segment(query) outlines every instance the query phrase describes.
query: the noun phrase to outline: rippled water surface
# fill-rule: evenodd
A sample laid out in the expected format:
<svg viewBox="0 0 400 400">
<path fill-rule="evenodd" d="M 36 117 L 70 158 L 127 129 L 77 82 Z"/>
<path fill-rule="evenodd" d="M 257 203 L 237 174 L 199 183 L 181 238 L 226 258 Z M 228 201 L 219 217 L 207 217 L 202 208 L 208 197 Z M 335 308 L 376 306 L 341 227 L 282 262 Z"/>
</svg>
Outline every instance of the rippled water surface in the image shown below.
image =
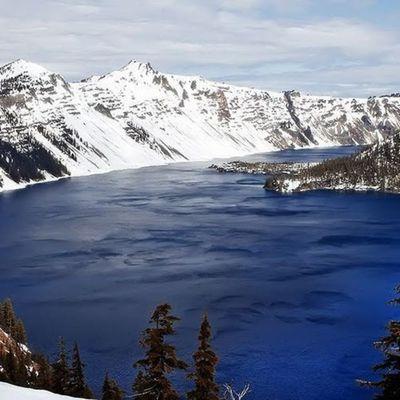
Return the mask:
<svg viewBox="0 0 400 400">
<path fill-rule="evenodd" d="M 18 311 L 26 322 L 31 344 L 52 354 L 59 335 L 80 343 L 91 382 L 98 386 L 106 368 L 128 389 L 134 376 L 132 363 L 140 354 L 136 341 L 153 307 L 160 302 L 169 301 L 182 319 L 178 326 L 179 353 L 188 361 L 194 348 L 200 316 L 207 310 L 215 333 L 214 344 L 221 358 L 218 378 L 220 382 L 252 383 L 251 399 L 320 400 L 370 399 L 372 394 L 366 389 L 359 389 L 353 380 L 371 377 L 370 366 L 381 358 L 372 346 L 372 341 L 383 334 L 386 321 L 396 315 L 396 310 L 384 303 L 391 297 L 393 286 L 400 281 L 400 196 L 382 194 L 318 192 L 285 196 L 262 190 L 263 178 L 259 176 L 220 174 L 206 168 L 209 163 L 187 163 L 64 180 L 0 195 L 0 297 L 12 296 Z M 353 151 L 342 149 L 291 151 L 247 157 L 253 160 L 315 160 Z"/>
</svg>

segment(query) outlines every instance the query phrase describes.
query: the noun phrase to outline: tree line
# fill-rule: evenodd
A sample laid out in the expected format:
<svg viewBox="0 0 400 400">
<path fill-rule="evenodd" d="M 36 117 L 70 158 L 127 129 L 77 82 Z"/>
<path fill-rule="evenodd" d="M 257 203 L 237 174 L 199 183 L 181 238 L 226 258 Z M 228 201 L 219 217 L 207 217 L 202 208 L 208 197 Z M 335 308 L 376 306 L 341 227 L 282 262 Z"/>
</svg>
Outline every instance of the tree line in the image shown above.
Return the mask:
<svg viewBox="0 0 400 400">
<path fill-rule="evenodd" d="M 288 179 L 301 181 L 301 190 L 306 190 L 341 187 L 346 186 L 350 188 L 360 186 L 375 187 L 379 191 L 400 192 L 400 132 L 396 132 L 393 136 L 391 136 L 383 142 L 379 142 L 369 146 L 365 149 L 352 155 L 325 160 L 319 163 L 310 165 L 305 165 L 297 170 L 289 173 L 279 173 L 267 178 L 264 188 L 282 190 L 282 186 Z"/>
<path fill-rule="evenodd" d="M 7 299 L 0 303 L 0 327 L 3 331 L 9 335 L 16 341 L 21 344 L 27 345 L 27 337 L 24 325 L 22 320 L 16 317 L 14 310 L 13 305 L 10 299 Z"/>
<path fill-rule="evenodd" d="M 212 333 L 207 314 L 203 316 L 198 336 L 198 346 L 193 355 L 193 363 L 191 367 L 177 355 L 176 347 L 168 340 L 175 332 L 175 323 L 181 319 L 172 314 L 172 307 L 168 304 L 161 304 L 156 307 L 149 320 L 149 327 L 143 331 L 139 342 L 144 355 L 132 365 L 138 370 L 132 386 L 132 394 L 124 392 L 115 381 L 106 372 L 102 388 L 102 400 L 122 400 L 126 398 L 137 398 L 143 400 L 180 400 L 184 395 L 178 392 L 169 378 L 170 374 L 177 371 L 185 371 L 188 380 L 192 382 L 192 387 L 184 396 L 189 400 L 218 400 L 223 399 L 240 400 L 249 393 L 250 388 L 247 384 L 242 391 L 236 392 L 230 385 L 224 385 L 222 390 L 216 381 L 216 366 L 219 359 L 211 345 Z M 93 394 L 87 383 L 78 345 L 73 343 L 71 362 L 64 339 L 60 338 L 57 356 L 52 363 L 42 354 L 30 352 L 25 345 L 27 341 L 25 329 L 21 320 L 16 317 L 11 300 L 7 299 L 0 304 L 0 328 L 14 341 L 13 351 L 2 351 L 0 343 L 0 380 L 23 386 L 48 390 L 57 393 L 85 399 L 93 398 Z M 377 389 L 375 400 L 400 400 L 400 321 L 394 320 L 387 325 L 387 335 L 376 342 L 375 346 L 383 352 L 383 361 L 374 367 L 374 371 L 380 372 L 380 379 L 375 382 L 359 380 L 359 384 Z M 390 304 L 400 305 L 400 285 L 395 288 L 396 298 Z"/>
<path fill-rule="evenodd" d="M 72 364 L 69 365 L 64 341 L 61 337 L 59 347 L 59 354 L 52 364 L 47 357 L 40 353 L 31 353 L 27 346 L 27 337 L 24 325 L 21 319 L 17 318 L 12 303 L 9 298 L 0 303 L 0 328 L 4 332 L 0 337 L 0 381 L 8 382 L 17 385 L 47 390 L 61 394 L 66 394 L 76 397 L 91 398 L 94 396 L 85 381 L 84 370 L 84 365 L 81 360 L 78 345 L 74 343 L 72 354 Z"/>
<path fill-rule="evenodd" d="M 168 303 L 157 306 L 152 314 L 149 322 L 150 326 L 143 331 L 139 342 L 145 356 L 134 363 L 137 373 L 132 386 L 133 396 L 144 400 L 178 400 L 181 396 L 170 381 L 169 375 L 178 370 L 188 371 L 187 378 L 193 382 L 192 388 L 185 396 L 190 400 L 220 400 L 220 389 L 215 380 L 216 365 L 219 360 L 211 345 L 212 331 L 207 315 L 203 317 L 198 337 L 199 343 L 198 348 L 193 355 L 193 368 L 189 372 L 189 365 L 178 357 L 175 347 L 167 338 L 175 334 L 175 323 L 180 319 L 171 313 L 171 307 Z M 59 394 L 88 399 L 93 398 L 93 394 L 86 380 L 84 370 L 85 366 L 81 359 L 78 343 L 73 344 L 71 363 L 64 339 L 60 338 L 58 346 L 58 353 L 54 361 L 50 362 L 47 357 L 39 353 L 31 353 L 25 345 L 27 341 L 25 329 L 21 320 L 16 317 L 11 300 L 7 298 L 0 306 L 0 328 L 13 339 L 12 351 L 0 351 L 0 380 L 22 386 L 47 390 Z M 102 388 L 102 400 L 121 400 L 127 396 L 132 397 L 123 391 L 115 380 L 106 373 Z M 234 390 L 228 385 L 226 393 L 232 393 L 232 399 L 238 398 Z"/>
</svg>

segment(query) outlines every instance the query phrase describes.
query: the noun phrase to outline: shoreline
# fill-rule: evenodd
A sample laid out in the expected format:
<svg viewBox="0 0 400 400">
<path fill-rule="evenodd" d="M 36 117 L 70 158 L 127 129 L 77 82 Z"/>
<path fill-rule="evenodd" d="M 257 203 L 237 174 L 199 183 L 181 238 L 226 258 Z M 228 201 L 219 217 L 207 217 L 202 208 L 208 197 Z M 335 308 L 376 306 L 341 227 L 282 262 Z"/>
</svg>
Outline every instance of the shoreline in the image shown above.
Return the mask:
<svg viewBox="0 0 400 400">
<path fill-rule="evenodd" d="M 165 165 L 170 165 L 182 163 L 183 164 L 201 162 L 207 163 L 208 162 L 218 162 L 218 160 L 225 160 L 227 161 L 233 158 L 240 157 L 246 157 L 279 152 L 284 151 L 293 150 L 328 149 L 337 147 L 340 148 L 352 147 L 354 145 L 323 145 L 319 146 L 311 145 L 313 146 L 308 146 L 293 148 L 271 150 L 263 152 L 249 153 L 247 152 L 225 157 L 217 157 L 193 160 L 181 160 L 169 161 L 146 165 L 118 168 L 112 168 L 105 170 L 99 170 L 94 172 L 73 174 L 57 177 L 50 177 L 40 181 L 23 182 L 19 184 L 11 181 L 17 187 L 4 188 L 0 188 L 0 196 L 7 193 L 11 193 L 15 191 L 25 189 L 31 186 L 42 184 L 50 183 L 66 179 L 72 179 L 72 178 L 106 174 L 113 172 L 130 170 L 134 170 L 151 167 L 157 167 Z"/>
</svg>

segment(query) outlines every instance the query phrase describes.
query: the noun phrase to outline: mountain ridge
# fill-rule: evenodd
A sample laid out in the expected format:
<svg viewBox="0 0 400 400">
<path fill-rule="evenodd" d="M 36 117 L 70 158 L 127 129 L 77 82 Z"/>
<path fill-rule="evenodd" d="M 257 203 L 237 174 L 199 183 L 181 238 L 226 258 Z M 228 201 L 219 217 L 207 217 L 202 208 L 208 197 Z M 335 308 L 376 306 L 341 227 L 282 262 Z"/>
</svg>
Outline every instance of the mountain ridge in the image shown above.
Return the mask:
<svg viewBox="0 0 400 400">
<path fill-rule="evenodd" d="M 164 74 L 158 71 L 150 64 L 132 60 L 120 69 L 100 76 L 92 76 L 79 82 L 68 82 L 60 75 L 31 62 L 20 59 L 0 67 L 0 190 L 14 189 L 31 183 L 63 177 L 105 172 L 118 169 L 164 164 L 170 162 L 191 160 L 196 161 L 290 148 L 356 144 L 369 144 L 390 135 L 400 128 L 400 98 L 387 96 L 366 99 L 303 95 L 297 91 L 273 92 L 210 81 L 201 77 Z"/>
</svg>

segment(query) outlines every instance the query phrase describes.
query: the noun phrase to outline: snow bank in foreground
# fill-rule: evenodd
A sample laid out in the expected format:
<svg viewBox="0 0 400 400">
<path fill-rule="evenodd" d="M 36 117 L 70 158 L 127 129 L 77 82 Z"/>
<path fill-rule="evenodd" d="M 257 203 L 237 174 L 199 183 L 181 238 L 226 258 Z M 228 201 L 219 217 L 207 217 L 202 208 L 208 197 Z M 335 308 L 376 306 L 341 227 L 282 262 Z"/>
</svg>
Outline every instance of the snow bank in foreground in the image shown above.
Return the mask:
<svg viewBox="0 0 400 400">
<path fill-rule="evenodd" d="M 76 400 L 76 398 L 54 394 L 50 392 L 42 390 L 38 390 L 20 387 L 9 384 L 0 381 L 0 399 L 3 400 L 72 400 Z"/>
</svg>

